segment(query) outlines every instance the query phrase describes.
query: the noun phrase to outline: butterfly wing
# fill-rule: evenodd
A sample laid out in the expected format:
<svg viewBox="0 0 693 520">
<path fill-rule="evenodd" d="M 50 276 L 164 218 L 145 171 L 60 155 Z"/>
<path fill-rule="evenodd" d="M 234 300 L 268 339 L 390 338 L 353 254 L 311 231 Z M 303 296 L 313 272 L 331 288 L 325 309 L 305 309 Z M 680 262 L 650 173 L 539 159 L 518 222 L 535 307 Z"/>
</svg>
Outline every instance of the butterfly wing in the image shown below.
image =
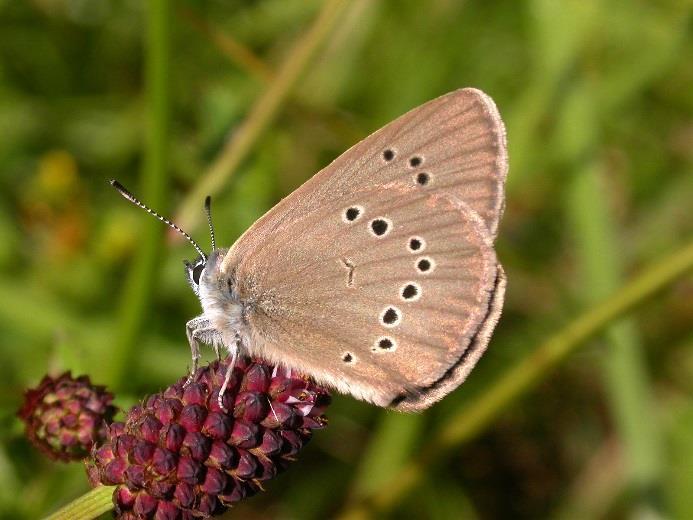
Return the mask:
<svg viewBox="0 0 693 520">
<path fill-rule="evenodd" d="M 233 246 L 222 263 L 221 271 L 233 273 L 242 300 L 247 304 L 251 352 L 298 369 L 338 389 L 378 404 L 412 410 L 425 408 L 461 383 L 485 348 L 502 307 L 505 279 L 492 247 L 503 206 L 507 163 L 504 128 L 492 100 L 478 90 L 463 88 L 414 109 L 351 148 L 262 217 Z"/>
<path fill-rule="evenodd" d="M 425 408 L 460 384 L 488 342 L 487 328 L 494 325 L 502 296 L 497 290 L 501 274 L 484 221 L 465 203 L 445 194 L 430 194 L 413 186 L 392 183 L 355 192 L 337 204 L 328 204 L 308 214 L 296 215 L 283 226 L 282 233 L 262 242 L 253 241 L 236 260 L 235 274 L 241 299 L 250 303 L 247 321 L 253 333 L 251 351 L 273 361 L 294 367 L 340 390 L 383 406 L 395 406 L 409 410 Z"/>
</svg>

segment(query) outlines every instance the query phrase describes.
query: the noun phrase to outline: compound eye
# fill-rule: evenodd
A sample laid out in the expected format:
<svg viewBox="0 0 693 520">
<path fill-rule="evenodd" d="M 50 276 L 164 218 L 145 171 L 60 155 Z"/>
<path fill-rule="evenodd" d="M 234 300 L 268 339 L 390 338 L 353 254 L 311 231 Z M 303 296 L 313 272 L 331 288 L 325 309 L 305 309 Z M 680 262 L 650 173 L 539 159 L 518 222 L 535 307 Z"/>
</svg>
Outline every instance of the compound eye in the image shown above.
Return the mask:
<svg viewBox="0 0 693 520">
<path fill-rule="evenodd" d="M 193 268 L 192 275 L 193 282 L 197 285 L 199 285 L 202 272 L 203 272 L 205 266 L 203 263 L 199 263 L 201 264 L 198 264 Z"/>
</svg>

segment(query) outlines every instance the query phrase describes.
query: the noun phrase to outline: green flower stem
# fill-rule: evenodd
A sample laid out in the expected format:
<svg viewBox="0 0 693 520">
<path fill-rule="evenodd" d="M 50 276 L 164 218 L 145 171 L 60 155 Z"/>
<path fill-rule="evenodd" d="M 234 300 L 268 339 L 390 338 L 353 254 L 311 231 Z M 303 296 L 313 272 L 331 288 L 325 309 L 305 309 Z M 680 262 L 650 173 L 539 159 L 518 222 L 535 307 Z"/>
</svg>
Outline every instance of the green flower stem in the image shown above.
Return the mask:
<svg viewBox="0 0 693 520">
<path fill-rule="evenodd" d="M 445 457 L 450 451 L 479 434 L 511 403 L 532 388 L 569 354 L 589 339 L 639 304 L 693 269 L 693 241 L 682 248 L 653 265 L 599 304 L 589 309 L 532 351 L 529 355 L 494 382 L 480 398 L 462 408 L 448 420 L 416 458 L 407 465 L 404 470 L 389 482 L 379 487 L 378 491 L 350 505 L 341 515 L 341 519 L 367 518 L 372 511 L 382 513 L 391 509 L 431 471 L 431 466 Z"/>
<path fill-rule="evenodd" d="M 169 2 L 165 0 L 150 0 L 147 4 L 146 64 L 145 71 L 146 95 L 146 116 L 147 130 L 142 177 L 142 194 L 151 206 L 164 211 L 168 169 L 169 117 Z M 109 359 L 109 381 L 116 387 L 120 386 L 134 357 L 134 350 L 139 344 L 138 339 L 150 305 L 165 227 L 142 212 L 142 225 L 139 237 L 139 250 L 122 294 L 118 332 L 115 347 Z"/>
<path fill-rule="evenodd" d="M 45 520 L 89 520 L 97 518 L 100 515 L 113 509 L 114 506 L 112 496 L 116 486 L 97 486 L 97 487 L 68 504 L 56 512 L 48 516 Z"/>
<path fill-rule="evenodd" d="M 175 219 L 183 228 L 189 231 L 199 224 L 202 218 L 201 203 L 207 195 L 215 195 L 228 180 L 235 170 L 246 157 L 257 140 L 272 121 L 295 85 L 314 54 L 330 33 L 340 14 L 347 3 L 345 0 L 326 0 L 313 25 L 292 48 L 273 81 L 253 106 L 243 124 L 239 127 L 230 141 L 184 201 Z"/>
</svg>

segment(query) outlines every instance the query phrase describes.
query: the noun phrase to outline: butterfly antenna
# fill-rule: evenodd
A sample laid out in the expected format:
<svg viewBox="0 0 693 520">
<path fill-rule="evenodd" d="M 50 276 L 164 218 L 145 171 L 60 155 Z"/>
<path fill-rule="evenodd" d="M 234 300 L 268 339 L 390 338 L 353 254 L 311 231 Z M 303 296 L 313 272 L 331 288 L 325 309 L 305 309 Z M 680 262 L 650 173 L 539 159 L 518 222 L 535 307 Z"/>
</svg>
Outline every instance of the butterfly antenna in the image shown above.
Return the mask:
<svg viewBox="0 0 693 520">
<path fill-rule="evenodd" d="M 116 179 L 112 179 L 108 181 L 125 199 L 144 210 L 148 213 L 169 226 L 185 237 L 197 251 L 205 261 L 207 257 L 196 241 L 187 233 L 174 223 L 147 206 L 138 199 L 121 184 Z"/>
<path fill-rule="evenodd" d="M 211 246 L 213 252 L 216 249 L 215 244 L 215 233 L 211 213 L 211 196 L 208 195 L 205 199 L 205 203 L 204 207 L 207 218 L 211 239 Z"/>
</svg>

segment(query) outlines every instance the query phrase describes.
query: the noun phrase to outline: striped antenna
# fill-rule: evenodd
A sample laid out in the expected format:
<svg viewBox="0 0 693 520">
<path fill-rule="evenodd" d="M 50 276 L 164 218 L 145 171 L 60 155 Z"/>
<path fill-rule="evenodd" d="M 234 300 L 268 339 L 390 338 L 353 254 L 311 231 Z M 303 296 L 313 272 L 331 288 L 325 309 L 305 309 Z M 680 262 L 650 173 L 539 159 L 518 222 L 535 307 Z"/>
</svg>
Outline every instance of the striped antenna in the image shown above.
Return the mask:
<svg viewBox="0 0 693 520">
<path fill-rule="evenodd" d="M 108 181 L 125 199 L 144 210 L 184 236 L 193 246 L 201 256 L 204 262 L 206 262 L 207 257 L 199 245 L 193 238 L 174 223 L 147 206 L 138 199 L 121 184 L 116 179 L 112 179 Z"/>
</svg>

